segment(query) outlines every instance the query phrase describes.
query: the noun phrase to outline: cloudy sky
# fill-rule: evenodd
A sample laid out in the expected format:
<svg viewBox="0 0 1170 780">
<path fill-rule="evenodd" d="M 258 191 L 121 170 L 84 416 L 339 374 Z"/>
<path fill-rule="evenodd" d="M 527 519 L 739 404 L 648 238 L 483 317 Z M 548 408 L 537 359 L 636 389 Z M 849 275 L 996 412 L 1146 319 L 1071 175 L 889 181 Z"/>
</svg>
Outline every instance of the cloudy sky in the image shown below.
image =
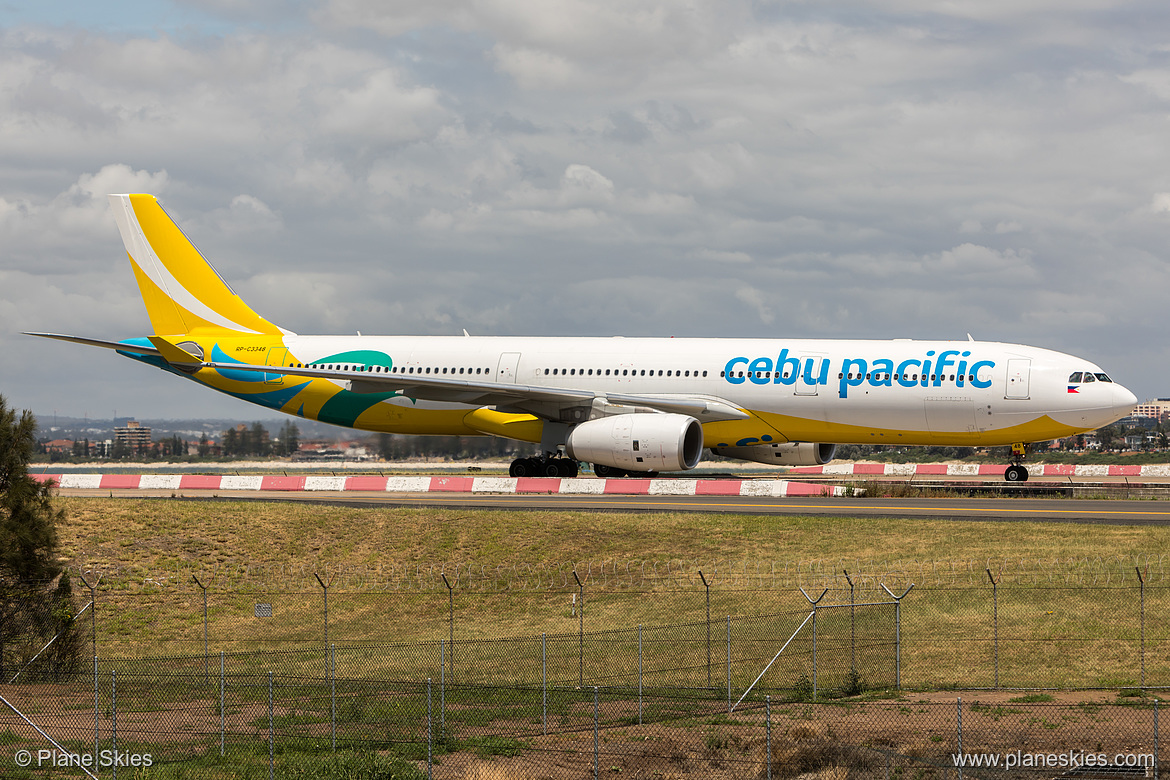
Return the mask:
<svg viewBox="0 0 1170 780">
<path fill-rule="evenodd" d="M 1141 397 L 1170 396 L 1170 5 L 1161 0 L 875 0 L 793 2 L 678 0 L 124 0 L 116 4 L 0 2 L 0 395 L 41 415 L 256 418 L 267 413 L 107 352 L 20 336 L 25 329 L 124 339 L 150 331 L 105 195 L 127 191 L 154 192 L 237 291 L 267 318 L 300 333 L 676 335 L 989 339 L 1051 347 L 1095 360 Z"/>
</svg>

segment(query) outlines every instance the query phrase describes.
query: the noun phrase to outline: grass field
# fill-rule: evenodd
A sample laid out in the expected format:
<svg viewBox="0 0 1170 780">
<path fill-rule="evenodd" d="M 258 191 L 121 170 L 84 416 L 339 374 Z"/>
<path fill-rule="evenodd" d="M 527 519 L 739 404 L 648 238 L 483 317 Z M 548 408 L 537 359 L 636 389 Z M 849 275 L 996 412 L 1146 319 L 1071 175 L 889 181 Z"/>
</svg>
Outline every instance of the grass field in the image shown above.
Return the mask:
<svg viewBox="0 0 1170 780">
<path fill-rule="evenodd" d="M 851 567 L 860 600 L 889 600 L 877 587 L 879 579 L 898 592 L 914 581 L 919 587 L 905 605 L 903 624 L 903 682 L 913 687 L 992 686 L 998 652 L 1002 685 L 1074 687 L 1139 684 L 1141 677 L 1141 619 L 1136 576 L 1127 561 L 1156 561 L 1170 549 L 1170 528 L 1128 526 L 672 514 L 371 508 L 355 509 L 276 503 L 61 498 L 69 519 L 60 532 L 66 561 L 75 570 L 108 571 L 99 590 L 99 653 L 102 657 L 195 654 L 203 650 L 203 601 L 192 575 L 208 586 L 208 642 L 212 652 L 320 647 L 324 641 L 323 595 L 312 572 L 326 580 L 340 572 L 363 574 L 338 578 L 329 595 L 329 641 L 339 643 L 428 641 L 575 635 L 582 627 L 576 610 L 575 564 L 586 578 L 586 632 L 625 630 L 610 641 L 630 656 L 637 628 L 704 622 L 707 604 L 697 568 L 712 580 L 711 613 L 716 641 L 726 616 L 808 612 L 796 583 L 817 595 L 821 586 L 834 588 L 823 604 L 848 602 L 842 576 L 822 583 L 824 573 Z M 1148 679 L 1170 684 L 1170 595 L 1155 569 L 1146 590 L 1145 636 Z M 468 587 L 467 564 L 481 572 L 554 563 L 562 586 L 551 587 L 547 579 Z M 612 571 L 629 561 L 692 563 L 684 579 L 646 581 L 596 576 L 607 560 Z M 748 560 L 781 562 L 787 578 L 749 577 Z M 1006 570 L 995 612 L 983 565 Z M 692 636 L 705 628 L 685 630 L 671 652 L 707 655 Z M 453 615 L 446 587 L 430 569 L 453 565 Z M 766 642 L 784 639 L 802 617 L 779 620 Z M 504 647 L 483 663 L 504 669 L 516 661 Z M 275 620 L 257 620 L 252 611 L 256 602 L 272 603 Z M 1099 560 L 1109 576 L 1086 578 L 1079 567 Z M 422 567 L 429 576 L 402 584 L 401 576 Z M 938 575 L 949 569 L 964 574 L 954 586 Z M 1011 577 L 1030 570 L 1026 588 Z M 866 570 L 877 561 L 896 562 L 892 567 Z M 923 582 L 924 565 L 935 579 Z"/>
<path fill-rule="evenodd" d="M 626 560 L 731 561 L 745 559 L 798 562 L 812 560 L 926 560 L 934 562 L 1013 559 L 1136 558 L 1170 552 L 1170 528 L 1107 525 L 970 522 L 911 519 L 857 519 L 720 515 L 534 511 L 528 512 L 442 509 L 346 508 L 270 503 L 62 498 L 58 499 L 69 519 L 60 530 L 64 560 L 74 568 L 121 567 L 130 581 L 198 573 L 210 575 L 226 565 L 314 570 L 465 563 L 489 567 L 526 563 Z"/>
</svg>

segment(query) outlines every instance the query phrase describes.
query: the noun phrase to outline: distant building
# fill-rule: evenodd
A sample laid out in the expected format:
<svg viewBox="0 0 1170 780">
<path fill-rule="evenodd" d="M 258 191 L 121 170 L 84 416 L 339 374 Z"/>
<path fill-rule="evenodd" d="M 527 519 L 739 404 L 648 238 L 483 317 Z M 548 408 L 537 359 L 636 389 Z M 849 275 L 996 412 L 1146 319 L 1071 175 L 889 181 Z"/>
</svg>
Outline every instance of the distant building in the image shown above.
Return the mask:
<svg viewBox="0 0 1170 780">
<path fill-rule="evenodd" d="M 1170 398 L 1160 398 L 1155 400 L 1148 400 L 1136 406 L 1131 414 L 1132 417 L 1151 418 L 1161 422 L 1170 420 Z"/>
<path fill-rule="evenodd" d="M 151 435 L 151 428 L 142 426 L 138 421 L 128 421 L 126 427 L 114 428 L 114 443 L 124 445 L 133 451 L 138 452 L 149 450 L 152 444 Z"/>
</svg>

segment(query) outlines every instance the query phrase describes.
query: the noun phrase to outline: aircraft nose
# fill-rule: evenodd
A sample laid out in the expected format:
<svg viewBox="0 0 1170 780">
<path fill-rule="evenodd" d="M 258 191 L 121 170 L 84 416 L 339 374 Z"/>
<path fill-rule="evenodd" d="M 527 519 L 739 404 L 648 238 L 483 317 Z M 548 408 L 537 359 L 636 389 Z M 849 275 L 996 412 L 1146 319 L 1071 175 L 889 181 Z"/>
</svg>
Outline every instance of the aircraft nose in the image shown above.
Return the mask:
<svg viewBox="0 0 1170 780">
<path fill-rule="evenodd" d="M 1114 384 L 1112 394 L 1112 403 L 1114 412 L 1120 418 L 1128 415 L 1137 404 L 1137 398 L 1130 390 L 1118 384 Z"/>
</svg>

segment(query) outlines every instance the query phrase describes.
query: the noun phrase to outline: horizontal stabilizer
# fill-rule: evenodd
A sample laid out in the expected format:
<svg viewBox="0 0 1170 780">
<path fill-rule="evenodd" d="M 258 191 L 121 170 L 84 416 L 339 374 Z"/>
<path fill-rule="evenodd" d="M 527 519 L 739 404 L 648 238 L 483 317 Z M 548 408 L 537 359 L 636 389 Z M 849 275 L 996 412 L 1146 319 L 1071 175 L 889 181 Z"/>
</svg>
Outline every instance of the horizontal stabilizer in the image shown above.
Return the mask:
<svg viewBox="0 0 1170 780">
<path fill-rule="evenodd" d="M 162 354 L 157 348 L 120 342 L 58 334 L 35 332 L 24 332 L 25 335 L 47 338 L 92 346 L 114 349 L 119 351 L 143 355 L 162 356 Z M 194 362 L 198 362 L 197 358 Z"/>
</svg>

